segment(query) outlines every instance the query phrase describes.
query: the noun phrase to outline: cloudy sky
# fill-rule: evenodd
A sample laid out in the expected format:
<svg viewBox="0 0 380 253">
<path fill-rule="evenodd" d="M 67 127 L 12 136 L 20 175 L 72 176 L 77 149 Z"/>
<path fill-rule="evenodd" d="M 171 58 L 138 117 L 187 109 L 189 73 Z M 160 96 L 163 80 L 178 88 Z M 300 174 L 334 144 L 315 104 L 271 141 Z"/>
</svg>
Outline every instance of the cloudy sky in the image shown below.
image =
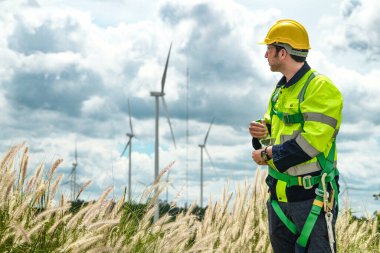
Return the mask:
<svg viewBox="0 0 380 253">
<path fill-rule="evenodd" d="M 133 126 L 136 137 L 133 141 L 132 165 L 133 199 L 138 200 L 144 188 L 154 180 L 154 126 L 155 104 L 150 92 L 160 90 L 160 83 L 170 43 L 173 43 L 165 88 L 166 98 L 177 145 L 175 149 L 165 115 L 161 110 L 160 127 L 160 169 L 176 160 L 169 176 L 174 188 L 169 188 L 169 201 L 175 199 L 179 203 L 199 201 L 200 149 L 211 120 L 216 117 L 208 139 L 207 147 L 213 161 L 213 167 L 205 155 L 204 162 L 204 196 L 219 199 L 225 186 L 231 191 L 246 180 L 252 181 L 256 168 L 251 159 L 250 137 L 247 130 L 248 122 L 262 117 L 272 88 L 281 75 L 270 71 L 264 57 L 265 47 L 256 44 L 265 37 L 267 31 L 277 19 L 290 18 L 300 21 L 308 29 L 312 49 L 307 60 L 313 68 L 330 77 L 343 93 L 345 99 L 343 124 L 338 138 L 339 168 L 348 190 L 352 208 L 360 213 L 379 209 L 379 202 L 373 201 L 372 194 L 380 192 L 380 133 L 378 112 L 380 97 L 380 2 L 375 0 L 276 1 L 272 0 L 199 0 L 193 1 L 157 0 L 0 0 L 0 152 L 5 153 L 11 145 L 26 141 L 31 151 L 30 168 L 45 160 L 47 169 L 56 158 L 63 158 L 64 162 L 58 171 L 67 183 L 74 158 L 75 142 L 78 148 L 78 183 L 82 184 L 92 178 L 93 183 L 81 197 L 94 200 L 106 187 L 114 185 L 115 190 L 111 197 L 119 198 L 127 183 L 128 156 L 119 157 L 127 141 L 126 133 L 130 132 L 128 118 L 128 98 L 130 102 Z M 69 193 L 69 185 L 62 185 L 63 192 Z M 187 89 L 187 67 L 190 75 Z"/>
</svg>

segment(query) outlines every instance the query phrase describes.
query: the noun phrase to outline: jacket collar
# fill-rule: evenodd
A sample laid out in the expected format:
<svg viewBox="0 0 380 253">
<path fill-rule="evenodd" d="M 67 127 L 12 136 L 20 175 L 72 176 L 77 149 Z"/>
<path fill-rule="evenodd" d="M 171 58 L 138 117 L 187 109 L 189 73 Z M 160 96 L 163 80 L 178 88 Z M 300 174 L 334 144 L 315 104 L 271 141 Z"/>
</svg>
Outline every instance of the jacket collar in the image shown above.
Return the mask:
<svg viewBox="0 0 380 253">
<path fill-rule="evenodd" d="M 279 81 L 277 85 L 278 88 L 282 86 L 285 88 L 287 88 L 296 83 L 311 69 L 307 62 L 305 61 L 304 65 L 300 68 L 292 78 L 287 82 L 285 76 L 282 77 Z"/>
</svg>

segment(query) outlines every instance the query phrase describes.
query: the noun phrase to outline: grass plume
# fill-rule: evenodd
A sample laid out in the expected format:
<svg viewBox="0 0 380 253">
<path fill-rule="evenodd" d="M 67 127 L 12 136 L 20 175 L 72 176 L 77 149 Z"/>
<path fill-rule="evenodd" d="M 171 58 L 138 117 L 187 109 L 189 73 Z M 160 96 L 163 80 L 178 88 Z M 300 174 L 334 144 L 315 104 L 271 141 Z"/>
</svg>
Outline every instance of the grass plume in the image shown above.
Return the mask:
<svg viewBox="0 0 380 253">
<path fill-rule="evenodd" d="M 26 177 L 29 152 L 23 143 L 10 149 L 0 161 L 0 252 L 272 252 L 268 236 L 267 212 L 265 204 L 268 198 L 267 187 L 265 183 L 266 171 L 258 168 L 253 181 L 248 181 L 236 186 L 235 192 L 228 192 L 226 187 L 223 192 L 221 201 L 209 199 L 208 207 L 201 219 L 193 213 L 197 208 L 194 203 L 185 211 L 178 214 L 174 217 L 167 213 L 162 215 L 158 221 L 153 222 L 153 216 L 157 207 L 154 203 L 164 186 L 157 180 L 154 185 L 147 189 L 148 194 L 141 198 L 141 203 L 125 202 L 125 195 L 115 202 L 107 199 L 112 188 L 106 189 L 97 200 L 82 205 L 75 212 L 71 210 L 71 204 L 64 195 L 56 196 L 62 176 L 55 176 L 56 170 L 63 160 L 56 160 L 45 179 L 43 171 L 44 165 L 40 164 L 30 178 Z M 336 226 L 338 247 L 339 252 L 379 252 L 380 246 L 379 224 L 377 217 L 355 220 L 347 207 L 340 212 Z M 174 162 L 160 172 L 160 178 L 173 166 Z M 91 180 L 79 192 L 77 198 L 87 188 Z M 21 162 L 17 163 L 17 155 L 21 152 Z M 52 200 L 58 199 L 57 204 Z"/>
</svg>

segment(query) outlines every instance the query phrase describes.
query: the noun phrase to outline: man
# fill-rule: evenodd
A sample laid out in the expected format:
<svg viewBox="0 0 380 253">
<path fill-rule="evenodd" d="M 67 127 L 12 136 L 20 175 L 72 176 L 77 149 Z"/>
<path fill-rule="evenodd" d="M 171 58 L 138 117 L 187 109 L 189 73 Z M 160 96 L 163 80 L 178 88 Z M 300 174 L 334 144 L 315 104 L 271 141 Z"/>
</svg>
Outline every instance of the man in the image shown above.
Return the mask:
<svg viewBox="0 0 380 253">
<path fill-rule="evenodd" d="M 328 78 L 311 69 L 306 60 L 307 55 L 310 48 L 307 31 L 301 24 L 293 20 L 279 20 L 269 31 L 263 43 L 267 45 L 265 56 L 272 72 L 279 72 L 283 74 L 270 98 L 268 108 L 264 116 L 264 120 L 252 122 L 249 127 L 253 146 L 252 158 L 259 165 L 268 165 L 268 175 L 266 182 L 269 187 L 270 199 L 267 203 L 270 240 L 275 253 L 298 252 L 319 253 L 336 251 L 334 229 L 337 212 L 338 182 L 338 171 L 336 167 L 336 158 L 335 139 L 341 123 L 343 102 L 342 95 Z M 264 140 L 270 141 L 263 147 Z"/>
</svg>

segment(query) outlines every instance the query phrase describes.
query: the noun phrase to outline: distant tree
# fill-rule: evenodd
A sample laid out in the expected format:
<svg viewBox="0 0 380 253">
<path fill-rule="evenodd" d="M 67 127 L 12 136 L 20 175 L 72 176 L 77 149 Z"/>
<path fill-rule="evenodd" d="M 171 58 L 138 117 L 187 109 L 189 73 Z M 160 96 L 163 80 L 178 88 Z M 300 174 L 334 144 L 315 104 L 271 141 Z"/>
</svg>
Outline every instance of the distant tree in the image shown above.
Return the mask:
<svg viewBox="0 0 380 253">
<path fill-rule="evenodd" d="M 374 199 L 376 200 L 380 200 L 380 193 L 376 194 L 373 194 Z"/>
</svg>

